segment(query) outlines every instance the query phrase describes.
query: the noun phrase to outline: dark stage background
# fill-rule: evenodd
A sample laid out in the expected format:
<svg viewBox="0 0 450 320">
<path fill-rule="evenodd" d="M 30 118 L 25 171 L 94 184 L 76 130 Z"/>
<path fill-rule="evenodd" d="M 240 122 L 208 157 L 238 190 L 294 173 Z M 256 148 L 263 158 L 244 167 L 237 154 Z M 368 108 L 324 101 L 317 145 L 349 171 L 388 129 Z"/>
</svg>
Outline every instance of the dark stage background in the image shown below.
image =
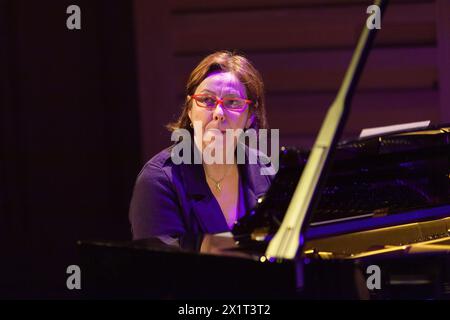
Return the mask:
<svg viewBox="0 0 450 320">
<path fill-rule="evenodd" d="M 365 9 L 372 1 L 356 0 L 236 0 L 204 1 L 198 0 L 144 1 L 96 0 L 50 1 L 0 0 L 0 127 L 1 154 L 0 183 L 0 298 L 76 298 L 80 294 L 66 289 L 66 266 L 78 263 L 76 241 L 82 239 L 104 239 L 125 240 L 131 237 L 127 214 L 134 181 L 143 163 L 171 141 L 163 126 L 177 116 L 183 99 L 183 86 L 191 69 L 207 54 L 217 49 L 237 50 L 247 55 L 261 72 L 266 83 L 269 125 L 280 130 L 282 144 L 309 147 L 336 92 L 367 14 Z M 450 122 L 450 0 L 394 0 L 389 7 L 354 101 L 352 114 L 345 132 L 346 137 L 356 136 L 362 128 L 429 119 L 435 122 Z M 69 31 L 66 27 L 66 8 L 72 4 L 80 5 L 82 29 Z"/>
<path fill-rule="evenodd" d="M 1 117 L 2 155 L 1 178 L 1 255 L 0 296 L 35 298 L 70 297 L 77 294 L 66 289 L 66 267 L 77 262 L 76 239 L 129 239 L 130 234 L 127 216 L 128 205 L 135 177 L 140 165 L 140 143 L 132 7 L 129 1 L 103 1 L 77 1 L 82 10 L 82 30 L 70 32 L 66 27 L 66 9 L 73 1 L 1 1 L 1 78 L 2 88 Z"/>
</svg>

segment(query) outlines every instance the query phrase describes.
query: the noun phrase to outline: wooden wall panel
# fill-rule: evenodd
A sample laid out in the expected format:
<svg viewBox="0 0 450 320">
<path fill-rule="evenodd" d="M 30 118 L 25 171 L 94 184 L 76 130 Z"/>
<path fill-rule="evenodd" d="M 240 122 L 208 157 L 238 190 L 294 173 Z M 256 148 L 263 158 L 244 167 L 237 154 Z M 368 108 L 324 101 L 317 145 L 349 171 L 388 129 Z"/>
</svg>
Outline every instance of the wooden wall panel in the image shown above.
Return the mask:
<svg viewBox="0 0 450 320">
<path fill-rule="evenodd" d="M 359 132 L 362 128 L 388 125 L 398 123 L 426 120 L 439 121 L 439 111 L 437 107 L 439 93 L 435 90 L 415 90 L 402 92 L 390 91 L 360 92 L 356 94 L 352 104 L 352 111 L 346 129 L 349 133 Z M 309 94 L 307 95 L 294 95 L 290 96 L 284 95 L 268 96 L 267 105 L 270 127 L 275 128 L 280 128 L 280 136 L 307 135 L 318 130 L 328 108 L 334 98 L 334 94 Z"/>
<path fill-rule="evenodd" d="M 170 7 L 174 12 L 191 11 L 198 11 L 232 9 L 250 9 L 267 8 L 290 7 L 313 7 L 318 6 L 322 7 L 327 6 L 339 6 L 355 4 L 362 4 L 369 5 L 373 3 L 373 0 L 279 0 L 275 1 L 271 0 L 235 0 L 219 1 L 197 0 L 169 0 Z M 391 0 L 390 3 L 418 3 L 433 2 L 433 0 Z"/>
<path fill-rule="evenodd" d="M 173 31 L 174 49 L 176 54 L 183 54 L 202 53 L 225 48 L 232 49 L 236 48 L 244 51 L 265 50 L 328 48 L 353 48 L 367 17 L 364 5 L 354 6 L 335 6 L 327 8 L 321 7 L 301 9 L 282 9 L 226 12 L 194 13 L 181 14 L 173 16 Z M 380 33 L 376 43 L 380 45 L 411 45 L 435 42 L 435 12 L 433 3 L 419 3 L 415 4 L 395 4 L 388 9 L 382 27 L 389 31 Z"/>
<path fill-rule="evenodd" d="M 170 108 L 174 108 L 176 96 L 172 87 L 173 72 L 172 68 L 173 64 L 172 48 L 170 38 L 170 15 L 167 3 L 163 1 L 152 2 L 143 0 L 134 0 L 135 27 L 137 50 L 139 89 L 139 94 L 141 119 L 142 148 L 143 152 L 142 159 L 143 163 L 147 162 L 151 157 L 169 144 L 168 137 L 168 133 L 164 126 L 169 120 L 167 112 Z"/>
<path fill-rule="evenodd" d="M 172 51 L 169 59 L 172 63 L 171 87 L 177 97 L 177 103 L 167 106 L 164 111 L 167 121 L 175 119 L 183 100 L 185 83 L 191 71 L 203 57 L 217 50 L 235 50 L 247 56 L 263 75 L 267 94 L 269 123 L 272 127 L 281 129 L 281 142 L 297 142 L 304 146 L 310 145 L 316 134 L 327 108 L 337 92 L 359 35 L 367 17 L 366 9 L 372 0 L 222 0 L 214 1 L 192 0 L 170 0 L 169 5 L 168 25 Z M 345 132 L 345 136 L 356 134 L 361 128 L 429 119 L 437 123 L 449 118 L 449 108 L 443 107 L 448 98 L 448 91 L 442 91 L 442 85 L 446 85 L 450 72 L 442 68 L 448 61 L 448 23 L 444 21 L 448 7 L 447 0 L 395 0 L 390 3 L 355 96 L 352 114 Z"/>
<path fill-rule="evenodd" d="M 436 19 L 438 39 L 437 48 L 438 54 L 439 76 L 440 98 L 440 105 L 441 121 L 448 123 L 450 123 L 450 0 L 437 0 L 436 7 L 437 15 L 438 19 Z"/>
<path fill-rule="evenodd" d="M 336 92 L 341 82 L 353 51 L 349 50 L 331 50 L 327 51 L 313 51 L 286 53 L 247 54 L 248 58 L 254 63 L 263 76 L 265 83 L 268 92 L 294 92 L 329 91 Z M 431 88 L 437 84 L 436 47 L 407 47 L 405 48 L 388 48 L 374 49 L 370 56 L 359 87 L 361 89 L 397 89 L 420 88 Z M 202 56 L 175 58 L 175 90 L 179 93 L 183 93 L 186 81 L 193 67 L 201 60 Z"/>
</svg>

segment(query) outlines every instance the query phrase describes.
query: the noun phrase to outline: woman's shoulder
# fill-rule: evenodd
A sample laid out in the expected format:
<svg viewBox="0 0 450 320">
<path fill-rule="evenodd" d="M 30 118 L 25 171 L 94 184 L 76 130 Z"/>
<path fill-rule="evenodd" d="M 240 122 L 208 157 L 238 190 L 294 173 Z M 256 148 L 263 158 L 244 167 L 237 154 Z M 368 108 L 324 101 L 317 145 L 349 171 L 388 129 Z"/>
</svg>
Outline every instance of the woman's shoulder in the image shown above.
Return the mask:
<svg viewBox="0 0 450 320">
<path fill-rule="evenodd" d="M 162 150 L 151 158 L 151 159 L 147 161 L 144 167 L 150 166 L 163 169 L 162 168 L 164 167 L 171 164 L 171 151 L 172 147 L 169 147 Z"/>
<path fill-rule="evenodd" d="M 172 147 L 169 147 L 162 150 L 145 163 L 140 172 L 138 176 L 143 177 L 149 178 L 151 179 L 155 177 L 169 177 L 166 175 L 170 175 L 171 171 L 170 169 L 173 165 L 171 158 L 171 151 Z"/>
</svg>

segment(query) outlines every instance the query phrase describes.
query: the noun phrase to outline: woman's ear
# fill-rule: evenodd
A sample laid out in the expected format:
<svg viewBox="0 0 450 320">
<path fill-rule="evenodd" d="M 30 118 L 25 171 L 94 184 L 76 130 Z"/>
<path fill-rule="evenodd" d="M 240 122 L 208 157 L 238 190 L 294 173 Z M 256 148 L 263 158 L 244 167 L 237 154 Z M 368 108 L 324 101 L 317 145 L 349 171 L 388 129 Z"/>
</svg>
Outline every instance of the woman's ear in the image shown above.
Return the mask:
<svg viewBox="0 0 450 320">
<path fill-rule="evenodd" d="M 189 120 L 191 120 L 192 123 L 192 104 L 191 106 L 189 100 L 191 100 L 191 96 L 188 95 L 186 98 L 186 105 L 188 109 L 188 114 Z"/>
<path fill-rule="evenodd" d="M 186 98 L 186 106 L 188 106 L 188 113 L 187 113 L 189 118 L 192 124 L 192 118 L 191 114 L 192 112 L 192 108 L 189 107 L 189 101 L 191 98 L 191 97 L 189 94 Z"/>
</svg>

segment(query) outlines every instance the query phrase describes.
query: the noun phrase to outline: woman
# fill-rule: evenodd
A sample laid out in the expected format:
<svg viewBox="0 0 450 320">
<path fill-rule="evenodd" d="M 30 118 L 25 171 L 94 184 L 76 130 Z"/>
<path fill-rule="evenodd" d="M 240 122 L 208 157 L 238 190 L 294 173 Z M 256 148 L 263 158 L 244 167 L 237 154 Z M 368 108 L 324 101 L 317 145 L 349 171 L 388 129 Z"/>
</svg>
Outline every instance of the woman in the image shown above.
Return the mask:
<svg viewBox="0 0 450 320">
<path fill-rule="evenodd" d="M 262 163 L 250 164 L 238 164 L 234 161 L 203 161 L 197 164 L 175 164 L 171 155 L 172 147 L 162 151 L 145 164 L 138 176 L 132 197 L 129 214 L 132 227 L 133 239 L 141 239 L 157 237 L 169 244 L 179 245 L 183 248 L 199 250 L 203 235 L 230 231 L 235 221 L 255 206 L 257 199 L 265 193 L 270 185 L 271 177 L 261 174 Z M 183 110 L 177 122 L 169 125 L 170 130 L 184 129 L 198 138 L 192 145 L 192 153 L 203 151 L 218 139 L 202 139 L 200 131 L 216 137 L 229 131 L 266 128 L 266 121 L 263 83 L 260 74 L 244 56 L 222 51 L 211 54 L 203 59 L 190 75 L 186 89 L 187 94 Z M 222 154 L 223 160 L 227 150 L 236 151 L 236 139 L 224 141 Z M 256 150 L 246 148 L 246 156 Z"/>
</svg>

